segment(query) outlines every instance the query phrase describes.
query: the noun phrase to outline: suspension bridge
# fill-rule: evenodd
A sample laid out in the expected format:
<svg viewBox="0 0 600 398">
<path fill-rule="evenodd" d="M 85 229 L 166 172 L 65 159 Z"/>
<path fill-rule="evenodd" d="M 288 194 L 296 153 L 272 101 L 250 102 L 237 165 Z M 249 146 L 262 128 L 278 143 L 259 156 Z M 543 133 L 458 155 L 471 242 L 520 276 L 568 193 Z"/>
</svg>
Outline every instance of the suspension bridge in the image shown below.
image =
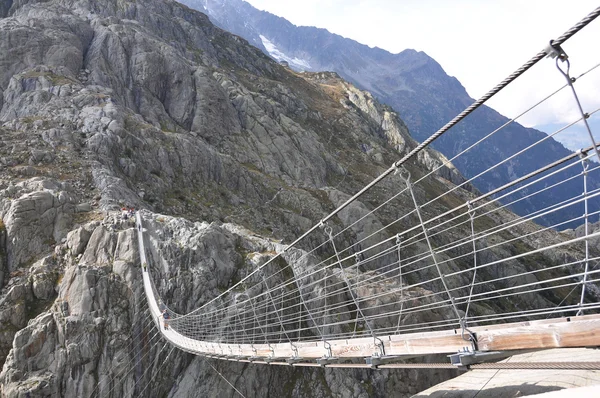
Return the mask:
<svg viewBox="0 0 600 398">
<path fill-rule="evenodd" d="M 600 346 L 599 281 L 599 230 L 593 231 L 591 222 L 600 218 L 600 187 L 589 183 L 590 175 L 599 176 L 599 148 L 588 122 L 600 109 L 585 109 L 576 89 L 598 65 L 575 77 L 569 74 L 572 61 L 560 46 L 600 14 L 598 8 L 412 151 L 292 243 L 268 254 L 256 253 L 255 268 L 220 295 L 188 314 L 177 314 L 162 300 L 154 283 L 142 213 L 135 214 L 145 294 L 158 332 L 173 346 L 190 353 L 218 359 L 271 365 L 364 368 L 476 367 L 503 367 L 509 364 L 483 362 L 496 361 L 522 350 Z M 558 93 L 568 93 L 577 116 L 572 122 L 462 183 L 454 186 L 439 177 L 445 163 L 424 174 L 413 165 L 417 154 L 546 56 L 552 59 L 566 83 L 526 111 L 458 153 L 447 162 L 452 162 L 494 135 Z M 590 137 L 589 146 L 561 159 L 547 158 L 547 165 L 485 194 L 464 189 L 484 174 L 497 172 L 500 165 L 539 155 L 539 145 L 576 124 L 584 126 Z M 508 208 L 542 195 L 550 196 L 576 180 L 581 188 L 568 198 L 521 216 L 513 215 Z M 522 368 L 553 367 L 600 370 L 600 362 L 576 362 L 559 364 L 521 364 Z M 450 355 L 448 363 L 416 362 L 412 359 L 437 354 Z M 555 232 L 574 225 L 584 225 L 570 234 Z M 367 208 L 359 198 L 377 198 L 376 204 Z M 578 209 L 580 216 L 565 217 L 564 209 Z M 536 222 L 543 219 L 557 220 L 551 226 L 542 226 Z M 163 322 L 163 310 L 168 314 L 168 329 Z"/>
</svg>

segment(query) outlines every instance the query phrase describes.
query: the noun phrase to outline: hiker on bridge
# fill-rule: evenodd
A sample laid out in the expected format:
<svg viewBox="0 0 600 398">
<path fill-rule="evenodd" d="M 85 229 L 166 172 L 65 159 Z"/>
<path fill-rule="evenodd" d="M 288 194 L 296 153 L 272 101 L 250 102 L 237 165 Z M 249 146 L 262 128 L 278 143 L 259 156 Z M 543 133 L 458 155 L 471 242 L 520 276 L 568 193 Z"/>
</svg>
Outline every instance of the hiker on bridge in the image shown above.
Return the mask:
<svg viewBox="0 0 600 398">
<path fill-rule="evenodd" d="M 164 309 L 162 314 L 164 322 L 164 329 L 167 330 L 169 329 L 169 324 L 168 324 L 170 317 L 169 312 L 168 314 L 167 309 Z"/>
</svg>

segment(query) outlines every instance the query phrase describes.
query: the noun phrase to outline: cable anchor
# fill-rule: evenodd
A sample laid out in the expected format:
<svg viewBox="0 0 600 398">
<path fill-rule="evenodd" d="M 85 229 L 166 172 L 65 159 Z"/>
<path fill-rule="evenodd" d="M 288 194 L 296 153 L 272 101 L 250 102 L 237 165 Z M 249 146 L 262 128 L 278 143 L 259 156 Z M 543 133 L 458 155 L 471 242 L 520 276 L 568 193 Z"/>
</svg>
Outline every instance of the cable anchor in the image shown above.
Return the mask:
<svg viewBox="0 0 600 398">
<path fill-rule="evenodd" d="M 461 338 L 465 341 L 469 341 L 471 344 L 472 351 L 474 352 L 478 351 L 478 344 L 476 334 L 467 328 L 466 321 L 464 318 L 459 320 L 459 323 L 461 327 Z M 466 337 L 465 334 L 469 334 Z"/>
</svg>

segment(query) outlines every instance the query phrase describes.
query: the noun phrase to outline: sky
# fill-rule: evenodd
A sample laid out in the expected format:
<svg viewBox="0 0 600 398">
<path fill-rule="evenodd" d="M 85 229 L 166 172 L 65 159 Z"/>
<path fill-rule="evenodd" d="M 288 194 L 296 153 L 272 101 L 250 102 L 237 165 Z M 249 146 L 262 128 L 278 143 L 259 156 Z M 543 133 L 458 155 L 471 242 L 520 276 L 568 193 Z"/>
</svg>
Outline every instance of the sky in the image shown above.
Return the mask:
<svg viewBox="0 0 600 398">
<path fill-rule="evenodd" d="M 446 72 L 460 81 L 472 98 L 479 98 L 545 47 L 550 40 L 557 38 L 600 5 L 596 1 L 580 0 L 567 2 L 552 0 L 320 0 L 285 1 L 281 0 L 246 0 L 255 7 L 285 18 L 296 25 L 316 26 L 367 45 L 384 49 L 396 54 L 407 48 L 423 51 L 440 63 Z M 514 117 L 567 82 L 557 69 L 554 60 L 544 59 L 487 104 L 509 118 Z M 520 124 L 530 127 L 535 127 L 552 134 L 559 126 L 577 120 L 578 112 L 571 91 L 564 90 L 550 101 L 519 119 Z M 571 76 L 577 76 L 600 63 L 598 47 L 600 36 L 600 17 L 562 46 L 569 56 Z M 575 86 L 585 113 L 600 109 L 600 67 L 576 81 Z M 592 143 L 582 123 L 554 137 L 570 148 L 577 149 Z M 600 138 L 600 111 L 589 119 L 595 135 Z"/>
</svg>

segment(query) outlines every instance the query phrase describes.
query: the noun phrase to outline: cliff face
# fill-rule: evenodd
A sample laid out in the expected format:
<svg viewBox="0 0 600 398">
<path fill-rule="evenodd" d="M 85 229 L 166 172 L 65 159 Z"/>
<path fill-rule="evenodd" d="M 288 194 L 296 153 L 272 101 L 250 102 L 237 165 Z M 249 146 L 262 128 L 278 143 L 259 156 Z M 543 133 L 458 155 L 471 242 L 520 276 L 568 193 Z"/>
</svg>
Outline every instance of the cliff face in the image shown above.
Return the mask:
<svg viewBox="0 0 600 398">
<path fill-rule="evenodd" d="M 243 0 L 180 0 L 185 4 L 207 13 L 215 24 L 242 37 L 277 60 L 285 60 L 293 69 L 311 71 L 334 71 L 346 80 L 371 93 L 380 101 L 390 106 L 399 113 L 416 140 L 423 141 L 474 102 L 458 79 L 447 75 L 440 64 L 423 52 L 410 49 L 394 54 L 378 48 L 373 48 L 314 27 L 299 27 L 282 18 L 255 8 Z M 471 178 L 524 148 L 546 137 L 546 133 L 512 122 L 503 130 L 457 159 L 455 165 L 464 176 Z M 553 139 L 549 139 L 516 160 L 506 162 L 495 169 L 495 173 L 487 173 L 473 181 L 473 185 L 484 193 L 544 166 L 549 159 L 556 160 L 573 153 Z M 450 159 L 510 120 L 487 106 L 483 106 L 431 145 Z M 513 205 L 512 209 L 518 214 L 524 215 L 569 198 L 569 192 L 581 190 L 581 185 L 573 181 L 564 184 L 564 189 L 528 199 Z M 570 208 L 561 211 L 559 217 L 551 215 L 540 218 L 539 222 L 545 225 L 553 225 L 562 217 L 577 217 L 581 210 Z M 573 176 L 577 171 L 566 171 L 549 180 L 549 185 Z M 591 177 L 590 186 L 600 187 L 597 177 Z"/>
<path fill-rule="evenodd" d="M 119 215 L 122 206 L 146 209 L 157 287 L 166 301 L 183 312 L 194 309 L 211 299 L 254 266 L 250 253 L 270 253 L 279 241 L 288 242 L 310 227 L 416 145 L 396 113 L 332 73 L 296 73 L 279 65 L 241 39 L 212 26 L 207 17 L 172 1 L 68 0 L 2 2 L 0 9 L 0 221 L 0 329 L 1 393 L 6 397 L 33 396 L 135 396 L 151 391 L 153 396 L 217 396 L 234 393 L 211 367 L 210 363 L 247 396 L 366 396 L 409 395 L 450 376 L 451 372 L 419 372 L 315 371 L 213 362 L 189 356 L 164 345 L 149 318 L 140 284 L 137 247 L 131 224 Z M 349 224 L 377 202 L 378 193 L 397 189 L 399 178 L 387 181 L 339 217 L 342 224 Z M 464 180 L 452 165 L 441 169 L 429 186 L 430 192 L 416 192 L 421 201 Z M 445 157 L 434 151 L 425 151 L 407 167 L 417 176 L 440 165 Z M 448 199 L 465 202 L 471 195 L 461 189 Z M 373 221 L 373 229 L 390 221 L 391 214 Z M 537 239 L 560 240 L 558 235 L 546 231 Z M 533 266 L 515 261 L 514 271 Z M 503 211 L 497 216 L 505 220 L 515 216 Z M 528 224 L 514 234 L 537 228 Z M 490 257 L 506 255 L 498 250 Z"/>
</svg>

